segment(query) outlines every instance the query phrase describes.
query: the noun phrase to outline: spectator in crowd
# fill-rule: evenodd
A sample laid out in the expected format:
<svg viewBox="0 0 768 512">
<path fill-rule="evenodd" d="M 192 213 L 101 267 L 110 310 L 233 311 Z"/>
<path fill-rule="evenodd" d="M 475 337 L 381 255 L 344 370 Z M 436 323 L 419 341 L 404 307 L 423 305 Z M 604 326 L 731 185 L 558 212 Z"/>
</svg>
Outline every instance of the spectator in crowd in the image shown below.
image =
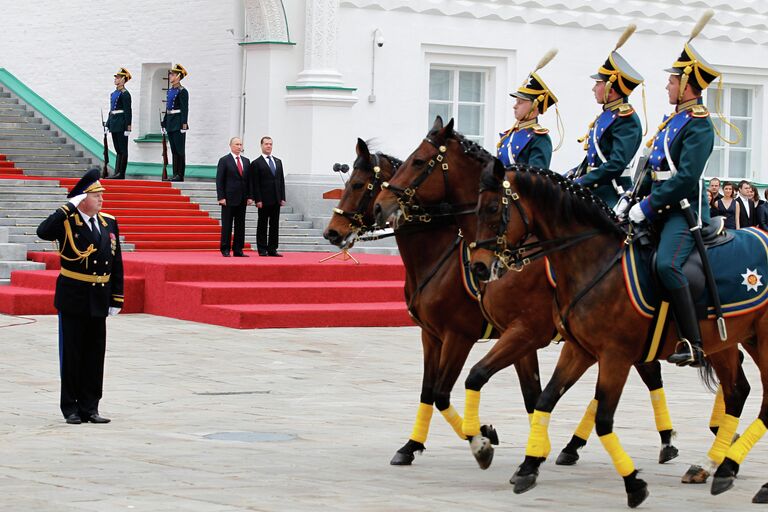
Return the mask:
<svg viewBox="0 0 768 512">
<path fill-rule="evenodd" d="M 714 177 L 709 180 L 709 185 L 708 189 L 711 193 L 713 198 L 713 202 L 718 200 L 724 196 L 721 190 L 721 183 L 720 178 Z"/>
<path fill-rule="evenodd" d="M 761 198 L 759 192 L 757 188 L 754 184 L 751 184 L 752 194 L 752 199 L 756 209 L 758 208 L 765 203 L 765 200 Z M 756 218 L 759 223 L 759 217 L 756 217 Z"/>
<path fill-rule="evenodd" d="M 717 208 L 716 203 L 713 199 L 712 191 L 709 189 L 706 190 L 707 198 L 707 204 L 709 208 L 710 214 L 710 218 L 715 217 L 719 215 Z"/>
<path fill-rule="evenodd" d="M 723 186 L 723 197 L 714 201 L 718 216 L 722 216 L 725 217 L 725 227 L 728 229 L 738 229 L 739 211 L 739 204 L 734 197 L 734 188 L 733 184 L 729 182 L 725 182 Z M 708 189 L 710 193 L 712 192 Z"/>
<path fill-rule="evenodd" d="M 764 200 L 761 200 L 758 206 L 756 211 L 756 215 L 758 220 L 758 227 L 763 230 L 768 231 L 768 188 L 764 190 Z"/>
<path fill-rule="evenodd" d="M 739 205 L 738 224 L 737 228 L 743 228 L 756 225 L 755 206 L 753 199 L 753 192 L 751 183 L 746 180 L 739 181 L 738 191 L 739 195 L 736 199 Z"/>
<path fill-rule="evenodd" d="M 240 138 L 234 137 L 229 141 L 230 153 L 220 158 L 217 167 L 216 184 L 218 202 L 221 206 L 221 226 L 220 251 L 224 257 L 230 257 L 230 240 L 233 253 L 235 257 L 248 257 L 243 251 L 245 236 L 246 206 L 253 204 L 252 191 L 250 180 L 250 160 L 241 156 L 243 146 Z M 234 225 L 234 238 L 232 239 L 233 223 Z"/>
</svg>

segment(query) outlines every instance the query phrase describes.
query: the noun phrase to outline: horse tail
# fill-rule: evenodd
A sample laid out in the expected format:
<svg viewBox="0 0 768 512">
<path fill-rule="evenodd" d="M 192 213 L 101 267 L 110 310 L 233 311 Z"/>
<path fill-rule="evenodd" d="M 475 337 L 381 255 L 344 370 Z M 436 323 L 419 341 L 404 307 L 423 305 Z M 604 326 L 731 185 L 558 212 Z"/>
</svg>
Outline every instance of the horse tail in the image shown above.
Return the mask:
<svg viewBox="0 0 768 512">
<path fill-rule="evenodd" d="M 702 365 L 698 368 L 699 376 L 702 382 L 707 389 L 712 393 L 716 393 L 719 385 L 719 381 L 710 362 L 708 358 L 703 358 Z"/>
</svg>

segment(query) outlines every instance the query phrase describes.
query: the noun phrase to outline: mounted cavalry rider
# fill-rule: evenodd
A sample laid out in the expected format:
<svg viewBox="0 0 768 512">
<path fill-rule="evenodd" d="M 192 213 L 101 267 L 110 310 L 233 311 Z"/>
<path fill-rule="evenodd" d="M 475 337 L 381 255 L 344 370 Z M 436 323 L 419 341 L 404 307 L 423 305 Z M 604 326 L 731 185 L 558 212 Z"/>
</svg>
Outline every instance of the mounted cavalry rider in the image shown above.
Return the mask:
<svg viewBox="0 0 768 512">
<path fill-rule="evenodd" d="M 642 76 L 630 66 L 616 50 L 622 46 L 635 30 L 636 25 L 630 25 L 621 36 L 614 50 L 597 73 L 591 76 L 596 82 L 592 90 L 598 104 L 602 104 L 602 111 L 589 126 L 588 134 L 578 140 L 583 143 L 587 154 L 585 158 L 572 174 L 576 181 L 591 190 L 611 207 L 615 206 L 620 196 L 631 187 L 631 178 L 622 176 L 632 162 L 642 141 L 643 131 L 640 120 L 633 107 L 628 102 L 628 98 L 634 89 L 643 82 Z"/>
<path fill-rule="evenodd" d="M 713 148 L 715 131 L 708 111 L 702 101 L 702 91 L 721 75 L 689 44 L 712 16 L 709 10 L 694 29 L 679 58 L 667 72 L 671 73 L 666 87 L 670 104 L 675 105 L 675 111 L 663 120 L 655 137 L 647 143 L 651 151 L 646 167 L 647 173 L 639 190 L 640 195 L 649 194 L 629 210 L 630 221 L 637 223 L 647 220 L 659 223 L 660 242 L 658 247 L 656 268 L 660 281 L 667 290 L 681 338 L 674 353 L 667 360 L 680 366 L 700 366 L 702 361 L 701 336 L 694 300 L 682 268 L 695 246 L 695 241 L 680 205 L 681 200 L 686 199 L 690 202 L 690 210 L 699 215 L 699 223 L 709 224 L 709 209 L 700 207 L 704 192 L 702 175 Z"/>
<path fill-rule="evenodd" d="M 538 115 L 546 112 L 549 107 L 556 104 L 558 100 L 536 72 L 549 62 L 557 53 L 557 49 L 548 51 L 540 61 L 534 71 L 529 74 L 525 82 L 514 92 L 509 95 L 516 98 L 514 113 L 516 120 L 515 125 L 504 133 L 500 133 L 500 140 L 497 144 L 497 155 L 500 161 L 507 167 L 516 163 L 525 164 L 543 169 L 549 169 L 553 149 L 548 129 L 541 127 L 538 123 Z M 558 126 L 560 125 L 558 112 Z"/>
</svg>

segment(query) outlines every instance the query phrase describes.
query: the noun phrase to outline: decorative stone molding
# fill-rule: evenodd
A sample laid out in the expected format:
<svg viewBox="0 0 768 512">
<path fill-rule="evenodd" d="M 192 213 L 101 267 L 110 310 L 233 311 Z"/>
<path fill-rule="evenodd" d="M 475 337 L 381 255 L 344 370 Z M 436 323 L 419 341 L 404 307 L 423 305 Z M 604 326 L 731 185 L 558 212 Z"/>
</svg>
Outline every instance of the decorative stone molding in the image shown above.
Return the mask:
<svg viewBox="0 0 768 512">
<path fill-rule="evenodd" d="M 444 0 L 438 2 L 431 0 L 341 0 L 341 7 L 449 16 L 510 21 L 522 23 L 575 27 L 588 29 L 622 31 L 630 21 L 638 25 L 638 32 L 651 34 L 687 36 L 702 12 L 708 7 L 714 8 L 716 15 L 699 38 L 739 43 L 768 45 L 768 3 L 764 0 L 731 0 L 727 2 L 720 0 L 645 0 L 642 7 L 638 7 L 638 2 L 619 2 L 608 0 Z"/>
<path fill-rule="evenodd" d="M 244 0 L 247 27 L 246 42 L 252 41 L 261 42 L 289 42 L 290 38 L 284 9 L 281 0 Z"/>
</svg>

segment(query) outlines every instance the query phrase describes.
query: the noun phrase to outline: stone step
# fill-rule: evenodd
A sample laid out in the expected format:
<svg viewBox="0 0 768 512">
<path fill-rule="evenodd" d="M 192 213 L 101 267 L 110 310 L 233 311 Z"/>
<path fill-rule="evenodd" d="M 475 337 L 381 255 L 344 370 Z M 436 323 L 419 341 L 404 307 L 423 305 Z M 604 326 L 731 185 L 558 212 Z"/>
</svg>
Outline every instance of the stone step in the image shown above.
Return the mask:
<svg viewBox="0 0 768 512">
<path fill-rule="evenodd" d="M 40 170 L 38 169 L 32 170 L 24 168 L 25 175 L 34 176 L 46 177 L 65 178 L 81 178 L 87 167 L 91 167 L 88 165 L 79 170 Z"/>
<path fill-rule="evenodd" d="M 12 228 L 7 226 L 3 226 L 1 227 L 0 228 L 0 244 L 8 243 L 9 241 L 9 236 L 11 232 Z"/>
<path fill-rule="evenodd" d="M 0 132 L 0 144 L 15 142 L 53 143 L 58 144 L 65 144 L 68 140 L 63 137 L 59 137 L 56 131 L 43 130 L 39 131 L 32 131 L 19 134 L 12 134 L 11 131 L 4 131 Z"/>
<path fill-rule="evenodd" d="M 28 126 L 16 127 L 0 126 L 0 133 L 4 137 L 17 135 L 26 136 L 33 134 L 43 137 L 47 133 L 54 134 L 57 138 L 59 135 L 57 130 L 51 130 L 50 125 L 45 124 L 32 127 Z M 6 125 L 11 123 L 2 123 Z"/>
<path fill-rule="evenodd" d="M 41 118 L 29 117 L 30 118 L 13 119 L 8 121 L 0 120 L 0 130 L 11 129 L 18 129 L 22 128 L 31 129 L 38 129 L 43 126 Z"/>
<path fill-rule="evenodd" d="M 83 157 L 83 152 L 75 149 L 72 147 L 66 148 L 54 143 L 38 143 L 36 147 L 27 147 L 26 145 L 19 147 L 6 147 L 0 141 L 0 151 L 9 157 L 24 157 L 28 159 L 41 159 L 64 158 L 78 158 Z"/>
<path fill-rule="evenodd" d="M 11 98 L 10 95 L 6 96 L 2 96 L 0 93 L 0 105 L 6 104 L 11 105 L 15 104 L 19 104 L 19 99 L 15 98 Z"/>
<path fill-rule="evenodd" d="M 7 115 L 11 116 L 22 115 L 26 115 L 33 116 L 34 112 L 27 109 L 26 105 L 20 104 L 4 104 L 0 103 L 0 115 Z"/>
<path fill-rule="evenodd" d="M 35 150 L 36 155 L 43 151 L 60 151 L 78 156 L 82 156 L 83 152 L 75 150 L 75 146 L 71 144 L 63 144 L 65 139 L 61 138 L 46 138 L 43 140 L 28 141 L 10 140 L 4 140 L 0 139 L 0 153 L 5 154 L 14 154 L 6 152 L 12 150 Z M 54 142 L 59 139 L 62 142 Z"/>
<path fill-rule="evenodd" d="M 35 192 L 31 192 L 31 189 L 41 190 L 46 189 L 59 189 L 60 186 L 57 180 L 27 180 L 22 178 L 20 179 L 3 179 L 0 183 L 3 185 L 1 190 L 5 192 L 22 192 L 26 191 L 30 193 L 37 193 Z"/>
<path fill-rule="evenodd" d="M 0 243 L 0 261 L 26 261 L 26 247 L 21 244 L 10 242 Z M 10 236 L 6 237 L 10 240 Z"/>
<path fill-rule="evenodd" d="M 41 123 L 42 119 L 33 117 L 34 113 L 29 111 L 21 110 L 9 111 L 11 110 L 0 110 L 0 123 Z"/>
<path fill-rule="evenodd" d="M 11 161 L 19 167 L 26 169 L 30 165 L 34 166 L 37 165 L 60 164 L 79 164 L 81 165 L 90 163 L 91 159 L 82 156 L 65 154 L 57 155 L 10 154 L 8 154 L 7 157 L 8 161 Z"/>
<path fill-rule="evenodd" d="M 4 89 L 0 88 L 0 98 L 9 98 L 11 97 L 10 93 L 5 91 Z"/>
<path fill-rule="evenodd" d="M 85 169 L 81 163 L 65 163 L 41 162 L 30 162 L 24 166 L 24 169 L 32 171 L 37 170 L 55 171 L 56 170 L 80 170 L 81 176 Z"/>
<path fill-rule="evenodd" d="M 43 263 L 28 261 L 0 261 L 0 279 L 9 279 L 12 271 L 19 270 L 45 270 L 45 264 Z"/>
</svg>

